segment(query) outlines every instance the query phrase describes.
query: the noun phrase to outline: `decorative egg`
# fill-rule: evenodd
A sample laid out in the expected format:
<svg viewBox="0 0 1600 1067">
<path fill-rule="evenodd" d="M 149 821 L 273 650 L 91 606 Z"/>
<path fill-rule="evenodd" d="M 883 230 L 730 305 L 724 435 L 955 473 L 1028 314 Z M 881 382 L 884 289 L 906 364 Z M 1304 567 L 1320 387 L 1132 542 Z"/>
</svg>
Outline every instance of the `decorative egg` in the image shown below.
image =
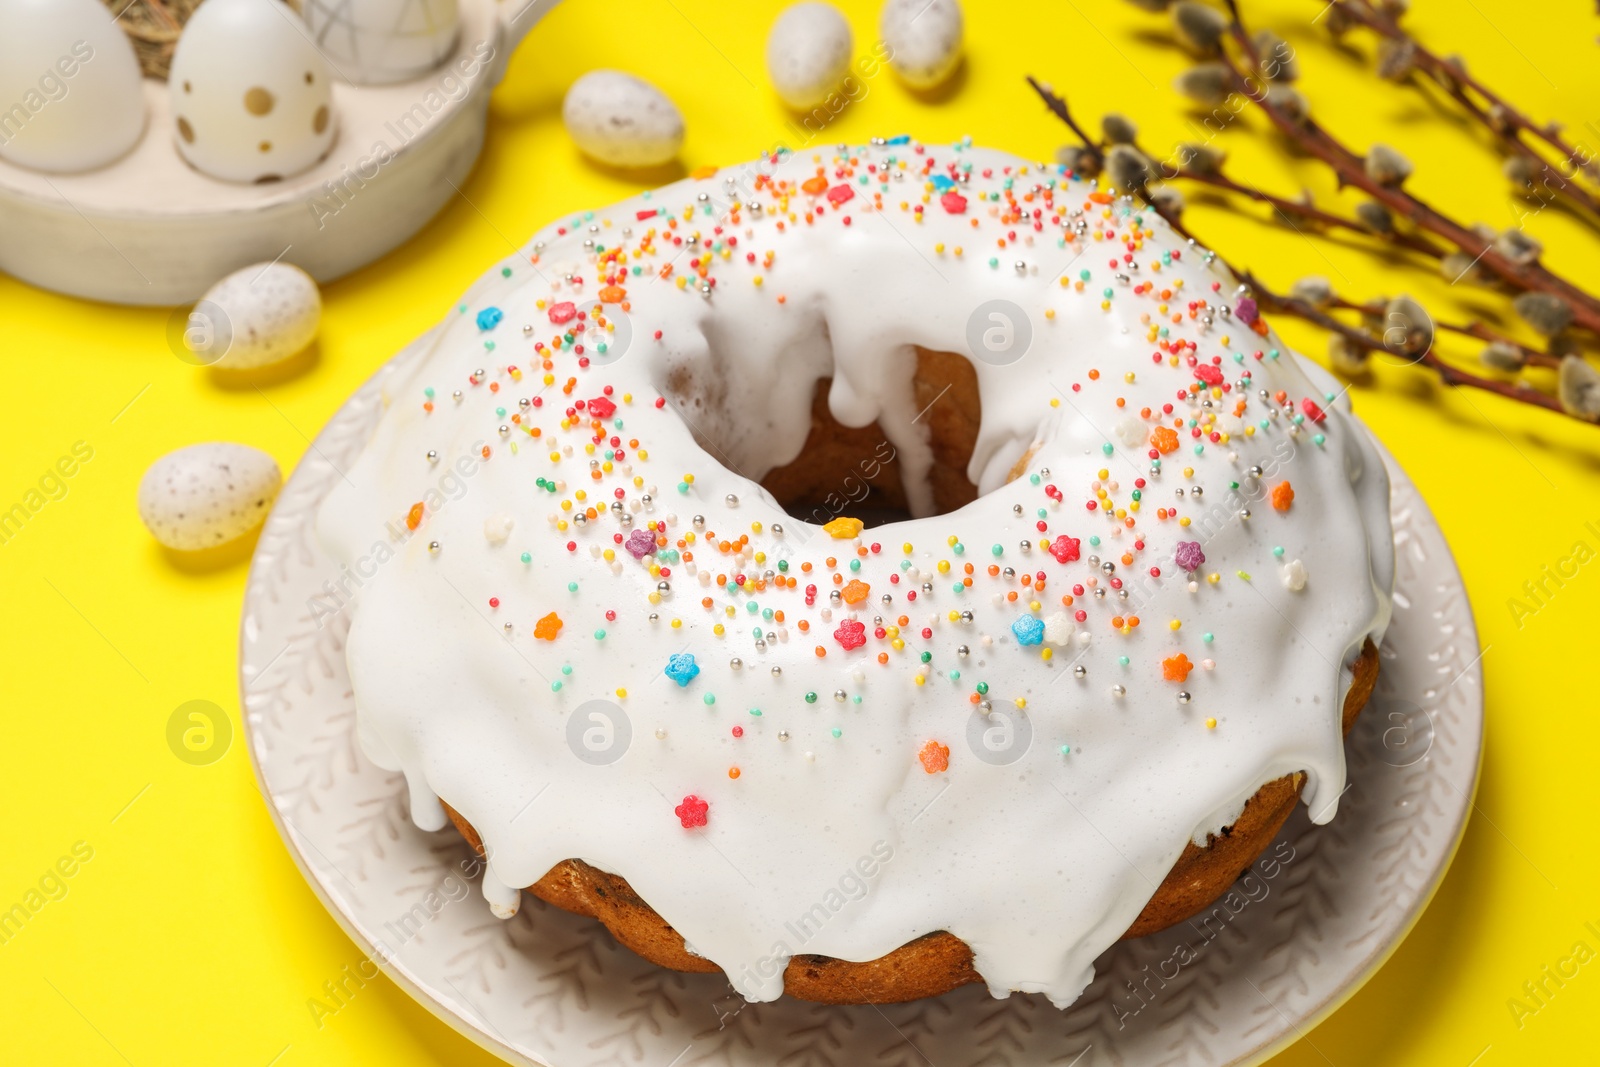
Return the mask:
<svg viewBox="0 0 1600 1067">
<path fill-rule="evenodd" d="M 829 94 L 840 91 L 850 67 L 852 36 L 848 22 L 837 9 L 826 3 L 807 2 L 793 5 L 780 14 L 769 35 L 766 48 L 766 61 L 771 82 L 783 101 L 794 110 L 808 110 L 823 102 Z"/>
<path fill-rule="evenodd" d="M 289 177 L 314 165 L 330 151 L 336 132 L 330 69 L 298 15 L 279 0 L 206 0 L 189 20 L 174 55 L 168 82 L 177 148 L 190 164 L 207 175 L 229 181 L 261 183 Z"/>
<path fill-rule="evenodd" d="M 138 509 L 142 520 L 159 543 L 179 551 L 196 551 L 217 547 L 247 534 L 263 521 L 281 488 L 282 476 L 274 459 L 257 448 L 235 443 L 215 442 L 187 446 L 159 458 L 145 473 L 138 489 Z"/>
<path fill-rule="evenodd" d="M 586 72 L 570 86 L 562 106 L 565 128 L 581 150 L 598 161 L 620 167 L 644 167 L 666 163 L 678 153 L 685 136 L 684 118 L 675 104 L 652 84 L 629 74 L 608 70 Z"/>
<path fill-rule="evenodd" d="M 913 88 L 925 90 L 937 87 L 956 69 L 960 62 L 963 31 L 963 14 L 958 0 L 887 0 L 880 15 L 880 35 L 891 52 L 890 65 L 903 80 Z"/>
<path fill-rule="evenodd" d="M 183 340 L 197 363 L 233 370 L 253 369 L 281 362 L 303 351 L 314 340 L 319 324 L 322 305 L 317 283 L 307 273 L 290 263 L 255 264 L 230 274 L 213 286 L 191 311 Z"/>
<path fill-rule="evenodd" d="M 436 67 L 453 53 L 459 26 L 459 0 L 302 0 L 301 11 L 317 45 L 340 76 L 359 84 L 385 84 L 418 78 Z"/>
<path fill-rule="evenodd" d="M 23 167 L 52 172 L 77 172 L 101 167 L 121 157 L 140 139 L 146 122 L 140 68 L 131 44 L 100 0 L 0 0 L 0 109 L 0 157 Z"/>
</svg>

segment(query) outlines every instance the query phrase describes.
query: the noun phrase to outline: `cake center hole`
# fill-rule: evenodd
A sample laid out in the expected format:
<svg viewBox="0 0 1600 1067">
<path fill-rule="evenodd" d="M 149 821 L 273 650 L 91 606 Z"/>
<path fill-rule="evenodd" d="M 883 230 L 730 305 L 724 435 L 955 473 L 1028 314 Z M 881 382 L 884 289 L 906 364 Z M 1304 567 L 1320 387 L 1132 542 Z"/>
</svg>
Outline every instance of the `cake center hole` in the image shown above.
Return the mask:
<svg viewBox="0 0 1600 1067">
<path fill-rule="evenodd" d="M 772 470 L 760 481 L 793 518 L 820 525 L 842 515 L 859 519 L 869 528 L 912 518 L 905 486 L 905 471 L 898 449 L 877 422 L 858 428 L 845 427 L 831 415 L 827 398 L 832 379 L 819 379 L 811 402 L 811 427 L 804 447 L 795 461 Z M 952 512 L 977 498 L 977 489 L 965 473 L 977 441 L 981 412 L 976 373 L 968 359 L 961 355 L 918 348 L 913 385 L 918 427 L 933 451 L 933 463 L 928 475 L 936 514 Z"/>
</svg>

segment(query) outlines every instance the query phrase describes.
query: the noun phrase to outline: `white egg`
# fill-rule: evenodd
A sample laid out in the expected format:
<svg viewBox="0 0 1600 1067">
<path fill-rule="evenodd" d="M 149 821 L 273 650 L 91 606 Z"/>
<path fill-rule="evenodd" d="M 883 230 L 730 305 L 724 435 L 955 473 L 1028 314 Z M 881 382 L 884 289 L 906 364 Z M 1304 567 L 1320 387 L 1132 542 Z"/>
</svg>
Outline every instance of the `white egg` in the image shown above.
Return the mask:
<svg viewBox="0 0 1600 1067">
<path fill-rule="evenodd" d="M 958 0 L 887 0 L 880 15 L 880 34 L 891 52 L 890 65 L 907 84 L 918 89 L 933 89 L 944 81 L 960 64 L 963 30 L 963 14 Z"/>
<path fill-rule="evenodd" d="M 173 57 L 168 82 L 178 150 L 191 165 L 207 175 L 229 181 L 262 183 L 289 177 L 314 165 L 330 151 L 336 132 L 330 70 L 298 15 L 279 0 L 206 0 L 189 20 Z"/>
<path fill-rule="evenodd" d="M 823 3 L 808 2 L 792 5 L 780 14 L 769 35 L 766 48 L 766 61 L 771 82 L 783 101 L 795 110 L 808 110 L 823 102 L 830 93 L 839 91 L 849 71 L 852 47 L 852 34 L 846 18 L 833 6 Z"/>
<path fill-rule="evenodd" d="M 145 472 L 138 490 L 139 515 L 156 540 L 167 547 L 183 551 L 196 551 L 220 546 L 249 533 L 266 517 L 281 487 L 281 472 L 272 457 L 256 448 L 235 443 L 215 442 L 187 446 L 160 458 Z"/>
<path fill-rule="evenodd" d="M 280 262 L 249 266 L 227 276 L 213 286 L 195 306 L 190 315 L 183 340 L 197 363 L 241 370 L 262 367 L 288 359 L 304 350 L 317 334 L 322 306 L 316 281 L 298 267 Z"/>
<path fill-rule="evenodd" d="M 78 172 L 103 166 L 121 157 L 140 139 L 146 122 L 141 73 L 133 48 L 100 0 L 0 0 L 0 151 L 0 157 L 24 167 L 53 172 Z"/>
<path fill-rule="evenodd" d="M 302 0 L 301 11 L 316 43 L 339 75 L 357 84 L 386 84 L 417 78 L 441 64 L 453 52 L 459 28 L 459 0 Z"/>
<path fill-rule="evenodd" d="M 612 70 L 594 70 L 578 78 L 569 89 L 563 102 L 563 121 L 570 136 L 584 153 L 603 163 L 621 167 L 655 166 L 669 161 L 678 153 L 685 136 L 684 120 L 677 106 L 655 86 L 635 76 Z"/>
</svg>

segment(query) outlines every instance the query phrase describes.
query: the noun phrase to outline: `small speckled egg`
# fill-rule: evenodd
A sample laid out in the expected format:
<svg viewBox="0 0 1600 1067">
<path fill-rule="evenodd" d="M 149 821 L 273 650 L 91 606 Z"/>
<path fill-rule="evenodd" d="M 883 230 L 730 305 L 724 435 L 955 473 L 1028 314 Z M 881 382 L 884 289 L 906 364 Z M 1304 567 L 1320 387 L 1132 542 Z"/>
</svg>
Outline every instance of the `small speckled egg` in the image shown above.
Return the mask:
<svg viewBox="0 0 1600 1067">
<path fill-rule="evenodd" d="M 141 72 L 130 42 L 113 22 L 109 10 L 98 0 L 0 0 L 0 110 L 0 157 L 24 167 L 51 172 L 79 172 L 103 166 L 123 156 L 140 139 L 146 121 Z"/>
<path fill-rule="evenodd" d="M 313 166 L 329 152 L 336 135 L 330 69 L 297 13 L 278 0 L 206 0 L 189 21 L 174 54 L 168 83 L 177 149 L 192 166 L 210 176 L 235 182 L 266 183 L 291 176 Z"/>
<path fill-rule="evenodd" d="M 668 162 L 678 153 L 685 136 L 684 120 L 677 106 L 655 86 L 635 76 L 612 70 L 594 70 L 578 78 L 567 91 L 563 106 L 563 120 L 569 134 L 584 153 L 603 163 L 620 167 L 648 167 Z"/>
<path fill-rule="evenodd" d="M 891 51 L 890 65 L 907 84 L 916 89 L 933 89 L 944 81 L 960 63 L 963 32 L 963 14 L 958 0 L 887 0 L 880 15 L 880 34 Z"/>
<path fill-rule="evenodd" d="M 771 82 L 778 94 L 788 106 L 796 110 L 808 110 L 823 102 L 830 93 L 839 91 L 849 71 L 852 47 L 852 34 L 846 18 L 834 7 L 826 3 L 807 2 L 793 5 L 782 12 L 772 27 L 766 44 L 766 61 Z"/>
<path fill-rule="evenodd" d="M 247 267 L 228 275 L 211 288 L 191 312 L 183 340 L 197 363 L 235 370 L 259 368 L 286 360 L 304 350 L 313 341 L 319 326 L 322 305 L 317 283 L 299 267 L 280 262 Z"/>
<path fill-rule="evenodd" d="M 281 487 L 281 472 L 272 457 L 253 447 L 233 443 L 215 442 L 188 446 L 160 458 L 146 471 L 138 490 L 138 508 L 142 520 L 159 543 L 180 551 L 196 551 L 220 546 L 241 537 L 263 522 Z"/>
</svg>

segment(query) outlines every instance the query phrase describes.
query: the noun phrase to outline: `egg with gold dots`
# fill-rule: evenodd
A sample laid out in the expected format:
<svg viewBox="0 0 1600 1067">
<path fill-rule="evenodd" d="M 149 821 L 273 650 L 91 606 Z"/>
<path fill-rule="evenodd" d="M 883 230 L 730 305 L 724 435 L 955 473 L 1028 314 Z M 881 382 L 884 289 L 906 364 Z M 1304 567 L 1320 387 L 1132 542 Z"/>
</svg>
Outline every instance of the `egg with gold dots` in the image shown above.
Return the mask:
<svg viewBox="0 0 1600 1067">
<path fill-rule="evenodd" d="M 328 154 L 336 135 L 331 71 L 297 13 L 277 0 L 207 0 L 189 21 L 174 55 L 168 82 L 176 146 L 186 161 L 204 174 L 228 181 L 259 184 L 284 179 L 310 168 Z"/>
</svg>

